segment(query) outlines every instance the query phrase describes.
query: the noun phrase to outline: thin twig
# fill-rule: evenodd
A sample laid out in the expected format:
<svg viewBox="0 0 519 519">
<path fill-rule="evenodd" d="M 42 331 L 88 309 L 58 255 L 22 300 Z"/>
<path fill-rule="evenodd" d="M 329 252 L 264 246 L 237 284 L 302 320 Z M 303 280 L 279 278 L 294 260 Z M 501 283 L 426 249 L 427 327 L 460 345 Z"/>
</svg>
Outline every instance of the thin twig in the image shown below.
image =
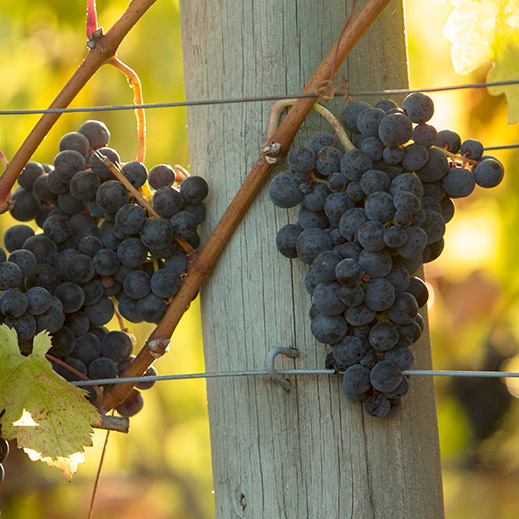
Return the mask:
<svg viewBox="0 0 519 519">
<path fill-rule="evenodd" d="M 293 105 L 268 144 L 279 143 L 281 154 L 274 160 L 261 153 L 242 185 L 207 241 L 189 268 L 187 276 L 162 319 L 134 361 L 121 377 L 141 376 L 155 359 L 148 350 L 149 341 L 170 338 L 180 319 L 191 303 L 203 281 L 211 271 L 216 261 L 244 215 L 263 185 L 272 169 L 279 159 L 286 154 L 298 130 L 317 99 L 316 97 L 301 98 Z M 318 67 L 303 90 L 302 94 L 315 93 L 319 84 L 329 76 L 332 65 L 337 69 L 359 40 L 389 2 L 389 0 L 368 0 L 362 9 L 349 25 L 341 40 L 335 43 Z M 103 407 L 107 410 L 111 409 L 123 402 L 134 385 L 130 383 L 112 386 L 104 395 Z"/>
<path fill-rule="evenodd" d="M 136 72 L 116 57 L 114 57 L 106 64 L 110 64 L 120 71 L 125 74 L 134 93 L 134 105 L 140 105 L 144 104 L 142 87 L 140 79 Z M 138 151 L 136 161 L 144 162 L 146 151 L 146 122 L 145 113 L 143 108 L 136 108 L 135 112 L 137 120 L 138 146 Z"/>
<path fill-rule="evenodd" d="M 92 39 L 94 33 L 98 28 L 96 6 L 95 0 L 87 0 L 87 9 L 86 32 L 88 40 Z"/>
<path fill-rule="evenodd" d="M 95 480 L 91 498 L 89 510 L 88 519 L 93 519 L 93 511 L 98 488 L 102 469 L 105 456 L 107 448 L 108 441 L 110 436 L 110 430 L 108 430 L 106 434 L 105 440 L 103 446 L 100 460 Z"/>
<path fill-rule="evenodd" d="M 338 43 L 330 71 L 330 77 L 328 80 L 324 80 L 317 90 L 319 92 L 320 98 L 324 101 L 331 101 L 335 94 L 336 90 L 342 87 L 347 88 L 349 82 L 345 81 L 341 81 L 342 84 L 336 85 L 336 75 L 338 67 L 336 66 L 337 60 L 337 51 L 338 51 L 340 42 L 344 34 L 352 20 L 356 9 L 357 0 L 353 0 L 347 20 L 339 35 Z"/>
</svg>

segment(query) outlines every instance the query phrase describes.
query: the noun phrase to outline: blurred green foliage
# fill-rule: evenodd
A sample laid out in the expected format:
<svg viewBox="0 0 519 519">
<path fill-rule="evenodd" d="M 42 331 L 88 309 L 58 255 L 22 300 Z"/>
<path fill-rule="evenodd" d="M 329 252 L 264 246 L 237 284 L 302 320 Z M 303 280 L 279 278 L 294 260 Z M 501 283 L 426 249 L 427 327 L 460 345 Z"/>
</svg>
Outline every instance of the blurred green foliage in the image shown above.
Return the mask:
<svg viewBox="0 0 519 519">
<path fill-rule="evenodd" d="M 508 173 L 502 186 L 490 191 L 477 190 L 468 200 L 457 201 L 455 219 L 447 225 L 446 248 L 441 258 L 425 269 L 434 302 L 429 309 L 434 367 L 440 369 L 482 369 L 489 344 L 505 358 L 513 358 L 504 367 L 517 370 L 515 345 L 519 330 L 518 309 L 519 274 L 519 178 L 513 173 L 518 151 L 492 152 L 504 163 Z M 208 425 L 204 381 L 159 383 L 146 393 L 144 410 L 131 420 L 131 435 L 111 434 L 96 505 L 95 518 L 212 518 L 213 508 Z M 447 518 L 515 518 L 519 513 L 519 453 L 516 449 L 519 427 L 516 401 L 491 435 L 477 442 L 467 406 L 448 379 L 436 379 L 436 384 Z M 0 108 L 38 108 L 48 106 L 85 55 L 85 2 L 62 0 L 20 0 L 0 4 L 0 73 L 2 81 Z M 85 517 L 105 434 L 96 431 L 94 448 L 87 449 L 87 462 L 68 486 L 58 471 L 30 461 L 15 448 L 6 461 L 7 480 L 0 487 L 0 507 L 6 518 L 28 519 Z M 183 100 L 179 7 L 177 1 L 157 2 L 124 40 L 117 55 L 140 74 L 146 103 Z M 471 76 L 462 78 L 453 71 L 448 42 L 441 33 L 452 6 L 406 0 L 411 84 L 415 88 L 484 81 L 487 69 L 474 71 Z M 486 146 L 519 142 L 518 126 L 507 126 L 505 99 L 492 97 L 484 89 L 432 94 L 437 108 L 432 122 L 438 129 L 453 128 L 465 138 L 481 139 Z M 162 163 L 189 165 L 184 108 L 147 110 L 147 167 Z M 124 162 L 134 159 L 137 149 L 135 117 L 131 110 L 95 114 L 64 114 L 34 155 L 35 160 L 51 162 L 61 135 L 74 130 L 87 118 L 101 118 L 112 131 L 111 145 L 119 151 Z M 199 308 L 196 300 L 174 334 L 170 353 L 156 363 L 160 374 L 204 371 Z M 111 67 L 104 67 L 93 77 L 71 106 L 130 104 L 134 96 L 123 75 Z M 15 152 L 39 116 L 17 115 L 0 118 L 0 147 L 9 159 Z M 98 0 L 98 21 L 107 30 L 127 6 L 127 0 Z M 153 327 L 142 325 L 132 329 L 141 345 Z M 13 222 L 6 214 L 0 220 L 3 230 Z M 472 403 L 483 411 L 483 405 L 474 398 Z"/>
</svg>

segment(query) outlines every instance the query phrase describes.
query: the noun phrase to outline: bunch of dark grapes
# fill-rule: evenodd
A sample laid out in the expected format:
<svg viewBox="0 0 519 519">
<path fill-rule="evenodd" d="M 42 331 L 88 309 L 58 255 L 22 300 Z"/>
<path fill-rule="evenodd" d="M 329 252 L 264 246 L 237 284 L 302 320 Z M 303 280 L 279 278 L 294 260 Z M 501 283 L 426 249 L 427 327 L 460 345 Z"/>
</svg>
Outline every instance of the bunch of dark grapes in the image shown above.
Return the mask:
<svg viewBox="0 0 519 519">
<path fill-rule="evenodd" d="M 428 300 L 427 286 L 415 273 L 422 265 L 437 258 L 443 250 L 446 223 L 453 217 L 455 208 L 452 199 L 469 196 L 477 185 L 486 188 L 496 187 L 503 178 L 504 168 L 496 158 L 485 156 L 482 144 L 474 139 L 462 140 L 453 130 L 438 131 L 426 122 L 433 116 L 434 106 L 430 96 L 415 92 L 405 99 L 401 108 L 391 100 L 382 100 L 374 106 L 360 101 L 347 103 L 340 117 L 341 123 L 354 137 L 353 148 L 344 152 L 332 134 L 315 133 L 304 146 L 292 148 L 288 156 L 289 170 L 278 174 L 270 184 L 271 201 L 280 208 L 299 206 L 298 222 L 283 226 L 277 233 L 276 241 L 279 251 L 288 258 L 297 258 L 310 266 L 305 281 L 306 289 L 314 299 L 310 312 L 312 333 L 317 340 L 332 347 L 325 360 L 325 367 L 344 373 L 343 392 L 353 400 L 366 401 L 365 410 L 375 417 L 388 418 L 396 416 L 402 408 L 402 398 L 409 389 L 408 378 L 402 372 L 411 368 L 414 356 L 411 349 L 424 330 L 424 320 L 418 311 Z"/>
<path fill-rule="evenodd" d="M 84 123 L 78 131 L 63 135 L 52 166 L 29 161 L 19 177 L 19 186 L 13 194 L 14 205 L 10 215 L 22 222 L 35 221 L 42 231 L 36 232 L 27 224 L 16 224 L 5 231 L 4 242 L 8 255 L 0 248 L 0 321 L 17 331 L 22 351 L 30 351 L 34 335 L 45 330 L 51 334 L 52 347 L 49 353 L 66 363 L 70 368 L 92 379 L 113 378 L 121 374 L 131 359 L 133 344 L 130 335 L 122 331 L 109 331 L 105 326 L 112 318 L 117 308 L 121 316 L 133 323 L 157 323 L 163 316 L 170 300 L 177 292 L 188 266 L 187 250 L 198 248 L 200 240 L 196 227 L 205 219 L 204 200 L 208 193 L 208 185 L 202 177 L 188 175 L 179 180 L 174 169 L 166 164 L 157 165 L 148 172 L 144 164 L 135 161 L 122 164 L 116 150 L 108 147 L 110 132 L 103 122 L 90 120 Z M 159 217 L 150 215 L 93 151 L 98 150 L 121 170 L 128 181 L 141 193 L 152 193 L 151 203 Z M 128 417 L 142 408 L 142 396 L 136 389 L 117 410 Z M 78 374 L 56 363 L 55 370 L 68 380 L 78 380 Z M 145 389 L 152 385 L 143 383 L 135 387 Z M 155 374 L 151 368 L 147 375 Z"/>
</svg>

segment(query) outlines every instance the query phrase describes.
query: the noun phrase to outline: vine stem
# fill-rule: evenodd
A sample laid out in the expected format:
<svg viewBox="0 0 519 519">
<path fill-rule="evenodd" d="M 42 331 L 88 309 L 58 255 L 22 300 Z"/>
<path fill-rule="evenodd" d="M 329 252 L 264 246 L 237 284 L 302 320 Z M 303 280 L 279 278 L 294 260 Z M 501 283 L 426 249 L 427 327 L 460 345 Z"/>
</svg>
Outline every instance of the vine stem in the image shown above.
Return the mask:
<svg viewBox="0 0 519 519">
<path fill-rule="evenodd" d="M 275 164 L 287 153 L 296 133 L 318 98 L 317 91 L 322 82 L 330 78 L 340 66 L 356 44 L 389 2 L 389 0 L 368 0 L 357 16 L 348 23 L 347 27 L 322 61 L 304 88 L 301 94 L 316 94 L 315 97 L 301 98 L 296 101 L 266 145 L 276 144 L 276 148 L 280 148 L 280 155 L 273 157 L 262 152 L 229 206 L 222 216 L 206 243 L 190 266 L 185 280 L 163 317 L 133 362 L 121 376 L 126 377 L 141 376 L 156 358 L 150 351 L 149 343 L 170 338 L 182 316 L 189 306 L 203 281 L 211 271 L 217 259 L 250 205 L 254 200 Z M 122 383 L 113 386 L 104 394 L 103 409 L 107 411 L 122 403 L 132 390 L 133 383 Z"/>
<path fill-rule="evenodd" d="M 49 109 L 66 108 L 97 70 L 105 63 L 115 57 L 116 50 L 129 31 L 153 4 L 157 0 L 132 0 L 125 11 L 105 35 L 100 35 L 94 40 L 89 40 L 90 49 L 86 57 L 72 76 L 50 105 Z M 20 173 L 61 114 L 57 113 L 46 113 L 38 121 L 18 150 L 0 178 L 0 214 L 8 209 L 11 189 Z"/>
<path fill-rule="evenodd" d="M 318 113 L 328 121 L 333 128 L 340 142 L 346 151 L 355 149 L 344 129 L 335 116 L 323 106 L 315 103 L 311 108 Z M 294 105 L 297 99 L 293 98 L 291 99 L 281 100 L 275 103 L 272 108 L 267 133 L 267 139 L 271 140 L 272 136 L 279 125 L 279 120 L 283 111 L 290 106 Z"/>
</svg>

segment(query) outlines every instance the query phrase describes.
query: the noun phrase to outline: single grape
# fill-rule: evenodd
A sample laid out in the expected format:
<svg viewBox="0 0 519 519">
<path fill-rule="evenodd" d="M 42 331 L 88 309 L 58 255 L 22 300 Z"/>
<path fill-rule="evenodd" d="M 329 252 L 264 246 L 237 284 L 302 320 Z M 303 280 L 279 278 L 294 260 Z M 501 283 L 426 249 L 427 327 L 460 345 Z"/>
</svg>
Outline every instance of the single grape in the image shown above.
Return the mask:
<svg viewBox="0 0 519 519">
<path fill-rule="evenodd" d="M 168 299 L 176 295 L 176 294 L 180 288 L 180 280 L 178 274 L 173 270 L 166 267 L 156 271 L 152 274 L 150 284 L 152 292 L 157 296 L 164 299 Z"/>
<path fill-rule="evenodd" d="M 102 148 L 108 144 L 110 139 L 110 133 L 107 127 L 103 122 L 95 120 L 87 120 L 82 124 L 78 130 L 78 132 L 86 136 L 92 149 Z"/>
<path fill-rule="evenodd" d="M 152 188 L 157 189 L 167 186 L 172 186 L 175 180 L 176 176 L 174 169 L 170 166 L 166 164 L 162 164 L 155 166 L 149 171 L 148 178 L 149 183 Z"/>
<path fill-rule="evenodd" d="M 398 366 L 392 362 L 385 360 L 377 363 L 372 369 L 370 373 L 370 381 L 375 389 L 383 393 L 387 393 L 395 390 L 399 385 L 402 379 L 402 373 Z"/>
<path fill-rule="evenodd" d="M 406 115 L 395 113 L 396 114 L 385 115 L 380 122 L 378 129 L 378 134 L 381 140 L 388 146 L 396 146 L 404 144 L 412 138 L 413 128 L 411 120 Z"/>
<path fill-rule="evenodd" d="M 116 407 L 116 411 L 122 416 L 129 417 L 133 416 L 139 412 L 143 407 L 144 403 L 142 395 L 135 389 L 133 389 L 129 395 L 123 403 Z"/>
<path fill-rule="evenodd" d="M 371 329 L 369 333 L 369 343 L 377 353 L 382 353 L 392 349 L 397 345 L 399 337 L 398 327 L 387 321 L 379 321 Z"/>
<path fill-rule="evenodd" d="M 426 94 L 419 92 L 415 92 L 410 94 L 404 99 L 402 107 L 411 121 L 413 122 L 422 124 L 428 121 L 434 115 L 434 104 L 431 98 Z"/>
<path fill-rule="evenodd" d="M 367 368 L 359 364 L 355 364 L 347 369 L 344 375 L 342 388 L 346 395 L 351 398 L 355 395 L 362 396 L 361 400 L 364 399 L 365 394 L 371 389 L 370 374 L 370 370 Z"/>
<path fill-rule="evenodd" d="M 277 174 L 271 182 L 269 188 L 269 192 L 271 200 L 276 206 L 283 208 L 288 208 L 293 207 L 302 201 L 303 195 L 294 177 L 293 173 L 289 172 Z"/>
<path fill-rule="evenodd" d="M 199 204 L 204 201 L 208 194 L 209 190 L 207 182 L 203 177 L 193 175 L 183 179 L 180 186 L 180 194 L 184 201 L 191 204 Z"/>
<path fill-rule="evenodd" d="M 121 331 L 110 331 L 101 339 L 101 352 L 103 356 L 111 359 L 116 362 L 122 362 L 128 358 L 131 354 L 133 349 L 133 344 L 129 335 Z"/>
<path fill-rule="evenodd" d="M 476 183 L 481 187 L 488 188 L 496 187 L 502 180 L 504 176 L 504 169 L 502 164 L 495 159 L 489 158 L 481 161 L 474 170 L 474 175 Z"/>
<path fill-rule="evenodd" d="M 296 242 L 299 235 L 303 230 L 301 226 L 297 224 L 287 224 L 282 227 L 278 230 L 276 237 L 276 245 L 279 252 L 286 257 L 291 258 L 297 258 Z"/>
</svg>

